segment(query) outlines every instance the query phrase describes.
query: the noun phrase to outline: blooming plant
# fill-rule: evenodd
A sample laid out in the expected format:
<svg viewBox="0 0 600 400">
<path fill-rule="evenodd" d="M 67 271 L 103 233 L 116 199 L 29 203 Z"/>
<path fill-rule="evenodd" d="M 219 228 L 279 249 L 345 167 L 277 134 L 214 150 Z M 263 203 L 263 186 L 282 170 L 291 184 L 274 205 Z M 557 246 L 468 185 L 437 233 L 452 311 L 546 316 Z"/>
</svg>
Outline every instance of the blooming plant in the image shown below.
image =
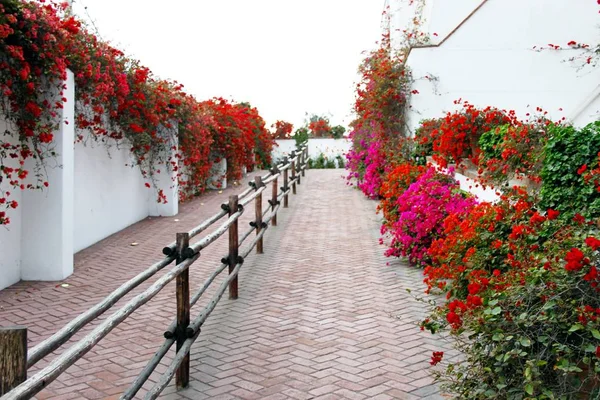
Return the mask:
<svg viewBox="0 0 600 400">
<path fill-rule="evenodd" d="M 595 224 L 590 224 L 580 215 L 571 220 L 560 219 L 558 211 L 548 210 L 544 213 L 535 210 L 535 200 L 522 193 L 515 197 L 504 197 L 500 205 L 479 205 L 463 223 L 455 224 L 446 220 L 447 236 L 432 246 L 430 251 L 434 267 L 428 269 L 428 283 L 447 292 L 447 300 L 423 325 L 434 332 L 442 326 L 448 326 L 454 334 L 459 348 L 466 356 L 463 362 L 451 365 L 440 376 L 451 391 L 463 398 L 570 398 L 577 395 L 589 398 L 598 395 L 600 364 L 600 307 L 597 270 L 600 242 Z"/>
<path fill-rule="evenodd" d="M 398 206 L 397 208 L 398 199 L 406 190 L 413 183 L 424 173 L 428 170 L 423 166 L 419 166 L 409 162 L 405 162 L 394 167 L 387 173 L 381 186 L 381 200 L 377 210 L 383 212 L 384 221 L 384 225 L 391 228 L 394 223 L 398 221 Z"/>
<path fill-rule="evenodd" d="M 398 220 L 390 226 L 382 225 L 382 234 L 390 233 L 391 243 L 386 253 L 387 256 L 407 256 L 410 262 L 421 265 L 428 261 L 427 251 L 433 241 L 443 233 L 443 221 L 450 214 L 466 215 L 476 203 L 473 197 L 468 197 L 463 193 L 459 192 L 458 185 L 451 176 L 439 173 L 434 168 L 430 168 L 403 192 L 397 199 L 397 210 Z"/>
<path fill-rule="evenodd" d="M 492 129 L 481 136 L 479 142 L 481 152 L 479 161 L 480 171 L 485 171 L 485 180 L 498 184 L 504 184 L 513 176 L 525 176 L 537 182 L 541 180 L 540 175 L 542 167 L 544 148 L 547 138 L 547 131 L 545 126 L 518 123 L 520 124 L 513 125 L 506 124 Z"/>
<path fill-rule="evenodd" d="M 272 132 L 273 139 L 291 139 L 291 134 L 293 130 L 293 125 L 288 122 L 279 120 L 281 121 L 276 121 L 276 123 L 272 125 L 273 133 Z"/>
<path fill-rule="evenodd" d="M 378 198 L 383 174 L 387 172 L 387 160 L 395 159 L 399 161 L 409 158 L 411 153 L 411 142 L 408 138 L 408 133 L 405 128 L 405 108 L 407 100 L 410 95 L 411 77 L 400 56 L 390 48 L 389 36 L 384 36 L 380 48 L 368 55 L 358 70 L 362 75 L 362 80 L 357 86 L 357 97 L 354 107 L 357 117 L 351 124 L 350 138 L 353 144 L 353 149 L 347 155 L 348 180 L 356 179 L 358 187 L 369 197 Z"/>
<path fill-rule="evenodd" d="M 432 140 L 433 157 L 440 165 L 445 166 L 449 163 L 460 163 L 463 158 L 470 158 L 473 162 L 477 163 L 477 158 L 479 154 L 479 139 L 481 135 L 497 126 L 511 123 L 514 119 L 514 115 L 509 115 L 498 109 L 491 107 L 480 109 L 469 103 L 458 100 L 454 103 L 462 105 L 462 110 L 447 113 L 446 116 L 439 121 L 439 128 L 431 131 L 434 135 Z M 416 141 L 421 142 L 426 139 L 418 139 Z"/>
<path fill-rule="evenodd" d="M 68 3 L 56 5 L 46 1 L 1 0 L 0 5 L 0 112 L 9 127 L 0 141 L 0 180 L 16 190 L 46 188 L 49 184 L 45 178 L 45 169 L 49 158 L 55 155 L 53 148 L 53 136 L 58 124 L 59 113 L 66 100 L 63 94 L 67 68 L 73 72 L 76 85 L 76 130 L 78 141 L 97 140 L 109 146 L 123 141 L 129 147 L 148 187 L 156 183 L 156 176 L 163 169 L 175 171 L 179 177 L 180 197 L 184 199 L 205 189 L 211 164 L 210 153 L 219 153 L 230 157 L 230 176 L 238 176 L 242 166 L 268 165 L 273 142 L 255 108 L 242 104 L 231 105 L 219 100 L 200 103 L 184 92 L 180 83 L 156 79 L 151 71 L 93 35 L 74 17 L 68 14 Z M 0 205 L 12 209 L 18 206 L 9 190 L 0 193 Z M 11 222 L 6 211 L 0 211 L 0 225 Z M 34 171 L 26 170 L 27 159 L 33 159 Z M 165 203 L 166 199 L 160 190 L 157 201 Z"/>
<path fill-rule="evenodd" d="M 327 118 L 315 115 L 311 117 L 308 127 L 309 131 L 309 135 L 316 138 L 326 137 L 330 136 L 331 132 L 331 127 Z"/>
</svg>

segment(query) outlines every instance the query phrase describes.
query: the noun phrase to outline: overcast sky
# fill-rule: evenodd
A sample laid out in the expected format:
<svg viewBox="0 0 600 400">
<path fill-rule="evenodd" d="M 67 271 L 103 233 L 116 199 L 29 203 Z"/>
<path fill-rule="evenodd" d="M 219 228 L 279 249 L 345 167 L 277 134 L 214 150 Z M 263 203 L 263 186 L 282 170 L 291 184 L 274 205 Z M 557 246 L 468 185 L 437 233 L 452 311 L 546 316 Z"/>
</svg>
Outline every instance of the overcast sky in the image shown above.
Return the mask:
<svg viewBox="0 0 600 400">
<path fill-rule="evenodd" d="M 185 90 L 202 100 L 215 96 L 220 96 L 238 101 L 247 101 L 256 106 L 269 125 L 279 118 L 294 123 L 296 128 L 303 123 L 305 112 L 329 115 L 333 124 L 347 124 L 350 120 L 358 66 L 363 57 L 362 52 L 373 48 L 381 35 L 380 24 L 384 0 L 169 0 L 73 0 L 74 12 L 84 19 L 92 19 L 101 37 L 140 61 L 161 78 L 176 80 L 185 85 Z"/>
</svg>

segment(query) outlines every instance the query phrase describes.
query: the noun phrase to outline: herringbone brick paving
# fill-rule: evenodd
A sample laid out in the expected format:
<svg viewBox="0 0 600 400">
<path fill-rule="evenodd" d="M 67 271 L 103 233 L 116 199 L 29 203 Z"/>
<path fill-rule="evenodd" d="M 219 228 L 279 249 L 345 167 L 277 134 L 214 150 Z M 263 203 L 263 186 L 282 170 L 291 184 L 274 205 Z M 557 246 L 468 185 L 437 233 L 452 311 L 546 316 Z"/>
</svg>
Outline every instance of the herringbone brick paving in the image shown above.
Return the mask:
<svg viewBox="0 0 600 400">
<path fill-rule="evenodd" d="M 421 272 L 400 262 L 387 260 L 379 243 L 379 218 L 375 213 L 375 203 L 345 185 L 340 170 L 310 170 L 295 196 L 290 195 L 290 207 L 279 212 L 279 226 L 270 228 L 265 237 L 265 254 L 247 258 L 240 276 L 240 297 L 235 302 L 224 297 L 208 320 L 192 350 L 190 387 L 177 393 L 173 383 L 162 393 L 164 399 L 389 399 L 444 398 L 430 376 L 429 359 L 433 350 L 442 350 L 452 356 L 449 343 L 420 331 L 417 324 L 426 314 L 424 303 L 416 301 L 406 288 L 420 294 L 423 288 Z M 75 275 L 64 281 L 71 285 L 65 289 L 55 283 L 20 283 L 0 292 L 0 321 L 4 324 L 25 324 L 30 329 L 30 345 L 35 344 L 160 257 L 160 249 L 173 238 L 175 232 L 187 230 L 214 212 L 233 190 L 220 194 L 212 193 L 183 206 L 179 217 L 145 220 L 77 254 Z M 144 366 L 161 342 L 162 332 L 174 316 L 174 287 L 172 283 L 156 298 L 141 308 L 36 398 L 42 399 L 117 398 Z M 192 288 L 198 287 L 226 253 L 226 240 L 220 240 L 204 252 L 191 271 Z M 159 378 L 156 372 L 141 391 L 140 396 Z M 156 370 L 163 372 L 172 356 L 172 352 Z M 243 231 L 251 217 L 248 212 L 239 229 Z M 76 337 L 90 331 L 96 324 L 92 324 Z M 192 311 L 192 318 L 198 313 L 199 303 Z"/>
</svg>

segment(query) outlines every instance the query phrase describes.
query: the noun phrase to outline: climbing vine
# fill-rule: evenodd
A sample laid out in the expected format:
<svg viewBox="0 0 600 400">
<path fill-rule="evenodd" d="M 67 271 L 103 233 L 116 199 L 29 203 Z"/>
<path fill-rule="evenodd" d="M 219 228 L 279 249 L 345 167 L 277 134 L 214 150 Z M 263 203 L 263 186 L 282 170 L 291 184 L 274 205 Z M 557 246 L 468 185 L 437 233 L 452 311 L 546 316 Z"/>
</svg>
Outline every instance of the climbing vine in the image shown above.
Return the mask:
<svg viewBox="0 0 600 400">
<path fill-rule="evenodd" d="M 157 175 L 164 169 L 178 173 L 182 200 L 205 189 L 212 161 L 220 157 L 228 158 L 228 175 L 238 178 L 243 166 L 268 165 L 273 141 L 256 109 L 246 104 L 233 104 L 222 99 L 199 102 L 183 91 L 183 85 L 176 82 L 158 79 L 138 61 L 126 57 L 123 52 L 100 40 L 69 12 L 67 3 L 56 4 L 44 1 L 0 0 L 0 115 L 7 125 L 0 140 L 0 182 L 6 190 L 0 192 L 0 204 L 9 210 L 19 206 L 12 198 L 14 190 L 41 189 L 50 186 L 44 170 L 54 155 L 54 134 L 60 123 L 74 123 L 60 120 L 62 108 L 67 100 L 64 96 L 67 69 L 73 72 L 76 88 L 76 135 L 78 141 L 95 140 L 106 144 L 123 143 L 127 145 L 149 188 L 157 185 Z M 6 211 L 0 211 L 0 226 L 11 222 Z M 157 201 L 166 202 L 164 194 L 159 189 Z"/>
</svg>

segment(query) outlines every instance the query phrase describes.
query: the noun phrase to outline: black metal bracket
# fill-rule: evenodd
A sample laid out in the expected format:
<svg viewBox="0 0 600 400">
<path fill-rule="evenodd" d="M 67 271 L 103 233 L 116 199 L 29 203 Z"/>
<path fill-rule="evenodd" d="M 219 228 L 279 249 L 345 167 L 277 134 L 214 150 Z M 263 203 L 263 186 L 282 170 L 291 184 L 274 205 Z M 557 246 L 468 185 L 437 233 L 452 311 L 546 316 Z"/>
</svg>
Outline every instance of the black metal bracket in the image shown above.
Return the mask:
<svg viewBox="0 0 600 400">
<path fill-rule="evenodd" d="M 196 334 L 196 332 L 193 328 L 188 326 L 186 330 L 187 339 L 188 338 L 193 338 Z M 201 332 L 201 328 L 199 328 L 198 331 L 199 334 Z"/>
<path fill-rule="evenodd" d="M 224 203 L 222 204 L 221 205 L 221 209 L 228 212 L 231 212 L 229 205 L 225 203 Z"/>
<path fill-rule="evenodd" d="M 167 339 L 171 339 L 175 337 L 175 332 L 168 330 L 166 330 L 163 334 L 164 338 Z"/>
<path fill-rule="evenodd" d="M 289 186 L 283 186 L 279 188 L 284 192 L 287 192 L 289 190 Z"/>
<path fill-rule="evenodd" d="M 273 201 L 269 199 L 268 202 L 271 206 L 275 206 L 280 204 L 280 201 Z"/>
<path fill-rule="evenodd" d="M 183 254 L 181 255 L 183 260 L 191 258 L 195 256 L 200 253 L 198 252 L 197 254 L 191 247 L 187 247 L 189 248 L 184 249 Z"/>
<path fill-rule="evenodd" d="M 255 221 L 250 221 L 249 224 L 250 226 L 256 228 L 257 225 Z"/>
<path fill-rule="evenodd" d="M 162 249 L 162 253 L 166 256 L 171 256 L 175 253 L 175 249 L 171 249 L 173 248 L 167 246 Z"/>
<path fill-rule="evenodd" d="M 261 223 L 261 227 L 263 228 L 267 228 L 268 227 L 268 223 L 264 221 Z"/>
<path fill-rule="evenodd" d="M 244 206 L 242 204 L 238 204 L 237 211 L 239 212 L 243 212 L 244 210 Z"/>
<path fill-rule="evenodd" d="M 247 183 L 250 184 L 248 185 L 256 190 L 260 189 L 261 187 L 265 187 L 265 185 L 261 180 L 261 185 L 257 186 L 255 182 L 251 181 Z"/>
<path fill-rule="evenodd" d="M 275 175 L 279 173 L 280 172 L 278 168 L 276 166 L 273 168 L 269 171 L 272 175 Z"/>
<path fill-rule="evenodd" d="M 238 256 L 236 260 L 236 264 L 243 264 L 244 262 L 244 258 L 240 256 Z M 224 264 L 228 265 L 229 263 L 229 256 L 221 259 L 221 263 Z"/>
</svg>

